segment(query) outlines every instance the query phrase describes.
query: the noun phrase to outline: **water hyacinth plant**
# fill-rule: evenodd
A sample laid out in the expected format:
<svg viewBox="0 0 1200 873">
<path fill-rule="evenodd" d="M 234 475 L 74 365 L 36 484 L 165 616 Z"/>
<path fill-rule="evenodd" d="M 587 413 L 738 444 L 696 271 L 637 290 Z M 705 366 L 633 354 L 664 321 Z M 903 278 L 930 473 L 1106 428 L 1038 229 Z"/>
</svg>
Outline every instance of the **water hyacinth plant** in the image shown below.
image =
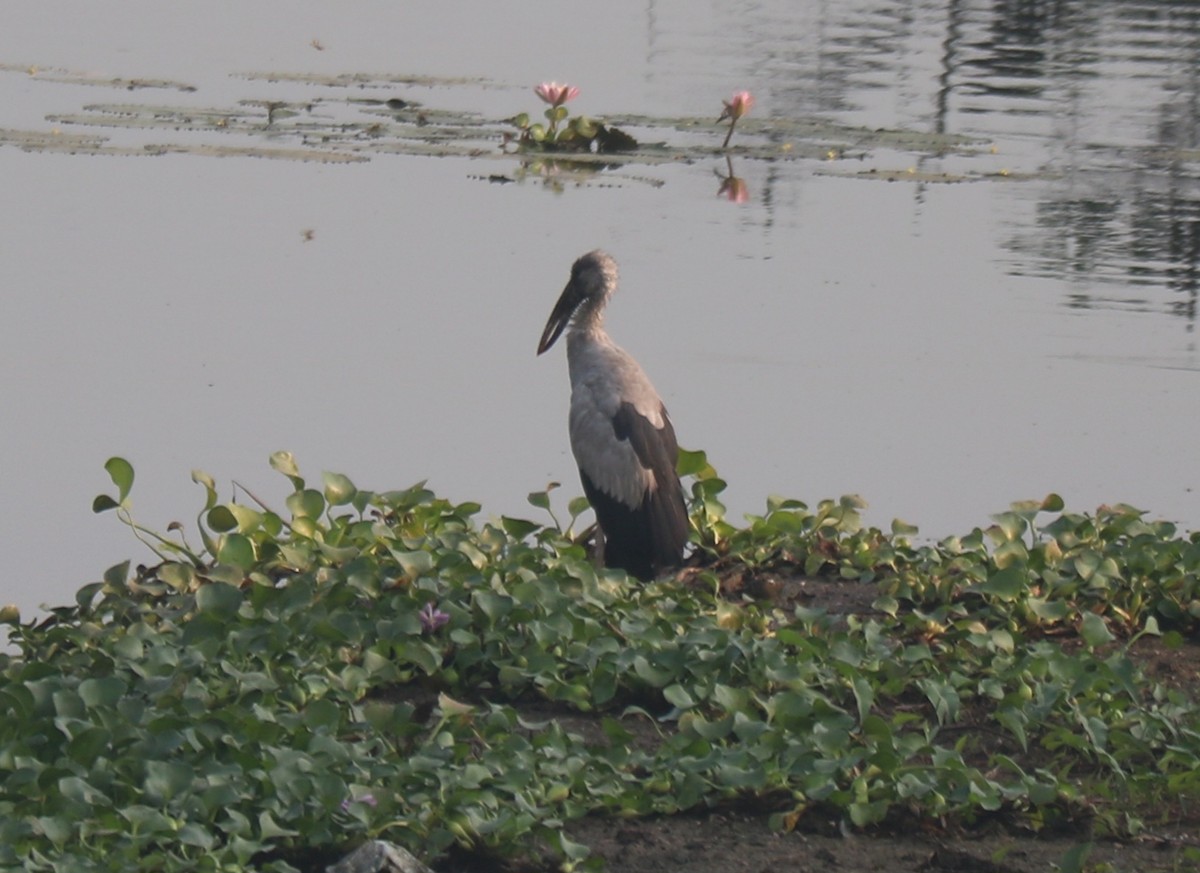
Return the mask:
<svg viewBox="0 0 1200 873">
<path fill-rule="evenodd" d="M 132 517 L 133 466 L 119 458 L 105 465 L 117 491 L 94 500 L 96 512 L 111 512 L 161 559 L 155 567 L 114 566 L 43 622 L 7 615 L 8 650 L 0 651 L 0 872 L 98 870 L 315 872 L 382 839 L 435 864 L 454 852 L 454 869 L 496 869 L 496 859 L 513 858 L 512 869 L 549 869 L 547 851 L 562 870 L 597 870 L 577 827 L 603 818 L 654 821 L 726 808 L 755 809 L 778 831 L 871 830 L 1065 831 L 1119 839 L 1187 826 L 1200 800 L 1200 687 L 1184 644 L 1200 630 L 1200 538 L 1122 504 L 1087 515 L 1067 511 L 1058 495 L 1019 504 L 966 535 L 918 545 L 901 521 L 886 532 L 862 524 L 859 497 L 806 503 L 775 497 L 740 527 L 725 518 L 723 483 L 702 452 L 681 452 L 696 556 L 679 576 L 645 584 L 597 567 L 573 531 L 586 502 L 571 500 L 565 530 L 552 515 L 549 488 L 527 498 L 552 523 L 507 515 L 482 521 L 479 503 L 451 503 L 424 487 L 369 492 L 339 473 L 304 478 L 289 452 L 270 460 L 292 487 L 282 506 L 221 501 L 208 474 L 192 474 L 204 493 L 191 547 L 176 528 L 155 535 Z"/>
<path fill-rule="evenodd" d="M 743 90 L 734 93 L 730 101 L 722 101 L 724 108 L 718 119 L 718 123 L 728 118 L 730 121 L 730 125 L 722 145 L 722 149 L 727 149 L 738 120 L 750 111 L 756 101 L 750 92 Z"/>
</svg>

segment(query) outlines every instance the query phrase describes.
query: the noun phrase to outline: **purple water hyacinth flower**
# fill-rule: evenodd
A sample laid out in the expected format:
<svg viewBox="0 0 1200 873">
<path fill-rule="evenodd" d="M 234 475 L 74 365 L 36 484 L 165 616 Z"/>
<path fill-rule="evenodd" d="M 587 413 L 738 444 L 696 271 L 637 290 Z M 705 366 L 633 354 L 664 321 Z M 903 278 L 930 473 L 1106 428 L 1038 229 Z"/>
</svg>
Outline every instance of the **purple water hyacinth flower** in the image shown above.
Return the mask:
<svg viewBox="0 0 1200 873">
<path fill-rule="evenodd" d="M 450 620 L 449 614 L 435 608 L 432 602 L 428 602 L 420 611 L 419 616 L 424 633 L 430 633 L 435 632 Z"/>
<path fill-rule="evenodd" d="M 350 810 L 351 806 L 356 803 L 364 804 L 373 807 L 377 806 L 378 802 L 373 794 L 368 793 L 356 798 L 351 797 L 343 800 L 340 804 L 342 811 L 346 812 Z"/>
</svg>

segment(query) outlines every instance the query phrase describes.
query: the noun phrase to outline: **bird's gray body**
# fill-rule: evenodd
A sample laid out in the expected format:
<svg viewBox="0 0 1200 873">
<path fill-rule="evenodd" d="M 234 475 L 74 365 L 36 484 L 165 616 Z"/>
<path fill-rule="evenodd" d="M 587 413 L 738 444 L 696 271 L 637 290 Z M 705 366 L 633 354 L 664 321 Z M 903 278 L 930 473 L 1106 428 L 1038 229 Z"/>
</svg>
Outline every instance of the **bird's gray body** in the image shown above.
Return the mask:
<svg viewBox="0 0 1200 873">
<path fill-rule="evenodd" d="M 605 537 L 605 560 L 608 566 L 620 567 L 644 580 L 680 563 L 688 532 L 686 507 L 675 467 L 678 450 L 673 427 L 659 395 L 638 363 L 612 341 L 603 328 L 603 309 L 617 284 L 617 268 L 611 256 L 597 250 L 581 257 L 573 266 L 571 278 L 547 324 L 539 348 L 539 354 L 549 348 L 568 325 L 567 352 L 572 391 L 570 413 L 570 440 L 585 490 Z"/>
</svg>

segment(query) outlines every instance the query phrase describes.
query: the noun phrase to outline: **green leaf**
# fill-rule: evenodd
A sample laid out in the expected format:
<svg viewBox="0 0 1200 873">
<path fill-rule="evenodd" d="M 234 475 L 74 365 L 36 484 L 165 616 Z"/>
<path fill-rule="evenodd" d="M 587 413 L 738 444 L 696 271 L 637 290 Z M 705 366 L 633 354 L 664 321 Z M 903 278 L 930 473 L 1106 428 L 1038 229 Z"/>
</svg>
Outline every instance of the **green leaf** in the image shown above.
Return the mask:
<svg viewBox="0 0 1200 873">
<path fill-rule="evenodd" d="M 134 470 L 130 463 L 124 458 L 113 456 L 104 465 L 119 493 L 118 502 L 124 502 L 130 491 L 134 480 Z"/>
<path fill-rule="evenodd" d="M 324 490 L 324 497 L 329 504 L 335 506 L 345 505 L 352 502 L 357 490 L 349 478 L 337 473 L 323 472 Z"/>
<path fill-rule="evenodd" d="M 311 488 L 294 492 L 285 498 L 285 503 L 291 512 L 294 519 L 301 518 L 318 519 L 325 510 L 325 499 L 322 493 Z"/>
<path fill-rule="evenodd" d="M 865 723 L 874 704 L 874 691 L 870 682 L 865 677 L 857 676 L 852 680 L 852 688 L 856 702 L 860 724 Z"/>
<path fill-rule="evenodd" d="M 128 689 L 124 681 L 116 677 L 83 679 L 79 684 L 78 692 L 85 705 L 91 708 L 105 707 L 109 708 L 114 707 Z"/>
<path fill-rule="evenodd" d="M 1016 600 L 1021 594 L 1027 590 L 1027 572 L 1021 565 L 1011 565 L 991 575 L 986 582 L 978 586 L 978 591 L 995 596 L 1002 601 L 1009 602 Z"/>
<path fill-rule="evenodd" d="M 203 471 L 197 469 L 193 469 L 191 475 L 192 481 L 205 487 L 206 497 L 205 510 L 208 510 L 217 504 L 218 496 L 214 478 Z"/>
<path fill-rule="evenodd" d="M 243 601 L 242 593 L 237 587 L 221 582 L 210 582 L 200 587 L 196 592 L 195 597 L 197 608 L 202 612 L 228 617 L 234 615 L 240 608 Z"/>
<path fill-rule="evenodd" d="M 299 836 L 299 832 L 295 830 L 284 827 L 277 823 L 269 811 L 264 810 L 259 814 L 258 818 L 260 830 L 262 837 L 269 840 L 281 837 L 290 837 Z"/>
<path fill-rule="evenodd" d="M 110 496 L 105 494 L 95 496 L 92 505 L 92 511 L 97 514 L 114 509 L 119 508 L 120 504 Z"/>
<path fill-rule="evenodd" d="M 1058 873 L 1084 873 L 1088 868 L 1085 863 L 1087 858 L 1092 852 L 1094 844 L 1089 842 L 1075 845 L 1063 855 L 1058 865 Z"/>
<path fill-rule="evenodd" d="M 146 776 L 143 787 L 149 798 L 158 802 L 168 801 L 191 788 L 194 776 L 192 768 L 180 762 L 174 761 L 152 761 L 146 761 Z"/>
<path fill-rule="evenodd" d="M 34 818 L 33 822 L 38 830 L 53 844 L 60 848 L 69 840 L 73 839 L 75 835 L 75 829 L 72 820 L 65 816 L 46 816 Z"/>
<path fill-rule="evenodd" d="M 341 721 L 341 708 L 335 703 L 325 697 L 312 702 L 304 711 L 304 724 L 312 729 L 323 728 L 331 731 L 337 728 Z"/>
<path fill-rule="evenodd" d="M 1061 512 L 1065 505 L 1062 497 L 1056 493 L 1051 492 L 1043 500 L 1040 506 L 1041 511 L 1050 512 Z"/>
<path fill-rule="evenodd" d="M 586 116 L 581 115 L 573 118 L 570 123 L 570 129 L 576 133 L 580 138 L 587 140 L 591 140 L 595 138 L 599 129 L 598 123 L 592 119 Z"/>
<path fill-rule="evenodd" d="M 231 533 L 220 538 L 216 557 L 219 562 L 231 565 L 247 572 L 253 567 L 256 560 L 256 552 L 253 542 L 243 534 Z"/>
<path fill-rule="evenodd" d="M 1085 612 L 1082 616 L 1080 631 L 1081 635 L 1088 646 L 1093 647 L 1110 642 L 1115 638 L 1108 628 L 1104 620 L 1101 616 L 1091 612 Z"/>
<path fill-rule="evenodd" d="M 410 579 L 416 579 L 431 572 L 434 566 L 433 557 L 428 551 L 410 551 L 392 550 L 391 553 L 404 572 L 405 576 Z"/>
<path fill-rule="evenodd" d="M 270 457 L 269 462 L 271 467 L 289 478 L 295 483 L 297 488 L 303 488 L 304 484 L 302 480 L 293 453 L 286 451 L 276 451 Z"/>
<path fill-rule="evenodd" d="M 507 516 L 501 516 L 501 525 L 505 532 L 511 537 L 516 540 L 522 540 L 530 534 L 540 529 L 541 525 L 528 520 L 512 518 Z"/>
<path fill-rule="evenodd" d="M 699 478 L 709 478 L 715 475 L 715 469 L 708 463 L 705 451 L 689 451 L 680 447 L 676 465 L 676 469 L 679 476 L 695 476 Z"/>
<path fill-rule="evenodd" d="M 672 705 L 682 710 L 688 709 L 696 705 L 696 701 L 692 696 L 682 685 L 676 683 L 668 686 L 662 689 L 662 693 L 665 700 Z"/>
<path fill-rule="evenodd" d="M 550 504 L 549 491 L 558 483 L 552 483 L 545 491 L 540 491 L 530 492 L 527 496 L 527 501 L 535 507 L 545 510 L 550 510 Z"/>
<path fill-rule="evenodd" d="M 219 533 L 234 531 L 244 534 L 251 533 L 260 528 L 263 522 L 263 514 L 253 509 L 240 504 L 229 503 L 213 507 L 207 514 L 206 521 L 210 528 Z"/>
</svg>

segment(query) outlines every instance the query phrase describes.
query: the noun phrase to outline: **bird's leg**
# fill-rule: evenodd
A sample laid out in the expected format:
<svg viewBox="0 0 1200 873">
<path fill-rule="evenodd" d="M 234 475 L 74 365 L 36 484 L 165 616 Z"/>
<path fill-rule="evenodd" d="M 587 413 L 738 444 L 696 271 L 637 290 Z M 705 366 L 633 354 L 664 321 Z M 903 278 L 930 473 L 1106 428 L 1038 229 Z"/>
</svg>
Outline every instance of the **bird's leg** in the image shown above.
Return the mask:
<svg viewBox="0 0 1200 873">
<path fill-rule="evenodd" d="M 597 569 L 603 569 L 605 565 L 604 562 L 605 538 L 603 530 L 599 525 L 596 524 L 594 534 L 594 551 L 593 555 L 595 564 Z"/>
</svg>

